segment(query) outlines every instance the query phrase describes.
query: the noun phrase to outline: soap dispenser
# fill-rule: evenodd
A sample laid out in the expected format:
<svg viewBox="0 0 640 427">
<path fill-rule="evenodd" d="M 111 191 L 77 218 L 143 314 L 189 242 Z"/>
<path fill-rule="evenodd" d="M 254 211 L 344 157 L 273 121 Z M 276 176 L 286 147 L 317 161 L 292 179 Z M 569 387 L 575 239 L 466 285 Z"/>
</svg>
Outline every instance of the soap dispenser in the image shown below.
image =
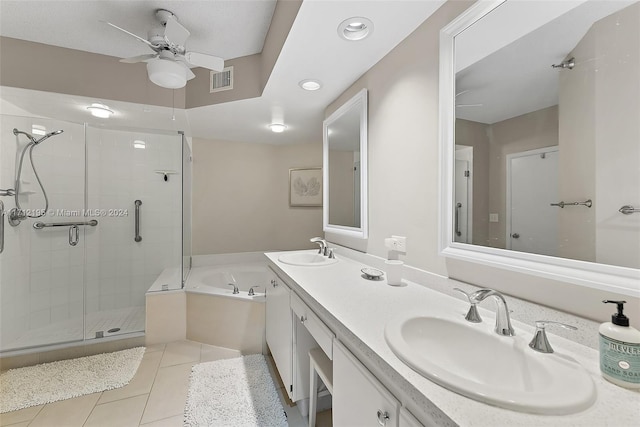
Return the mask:
<svg viewBox="0 0 640 427">
<path fill-rule="evenodd" d="M 617 313 L 613 313 L 611 322 L 603 323 L 599 329 L 600 367 L 603 377 L 614 384 L 627 388 L 640 389 L 640 331 L 630 326 L 628 317 L 623 314 L 625 301 L 604 300 L 603 303 L 617 304 Z"/>
</svg>

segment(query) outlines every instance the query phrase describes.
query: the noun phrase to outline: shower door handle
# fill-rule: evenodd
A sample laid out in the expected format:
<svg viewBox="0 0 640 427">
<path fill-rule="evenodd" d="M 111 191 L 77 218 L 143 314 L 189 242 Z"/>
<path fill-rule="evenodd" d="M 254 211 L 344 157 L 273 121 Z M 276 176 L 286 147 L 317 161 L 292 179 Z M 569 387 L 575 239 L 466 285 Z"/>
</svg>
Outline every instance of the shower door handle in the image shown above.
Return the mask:
<svg viewBox="0 0 640 427">
<path fill-rule="evenodd" d="M 4 237 L 5 227 L 4 223 L 5 217 L 4 203 L 0 200 L 0 253 L 2 253 L 4 249 Z"/>
<path fill-rule="evenodd" d="M 455 233 L 457 236 L 461 236 L 460 225 L 459 221 L 460 211 L 462 204 L 457 202 L 455 210 Z"/>
<path fill-rule="evenodd" d="M 75 246 L 78 244 L 79 238 L 79 227 L 76 225 L 72 225 L 69 229 L 69 245 L 71 246 Z"/>
<path fill-rule="evenodd" d="M 140 235 L 140 207 L 142 203 L 141 200 L 135 200 L 134 205 L 135 203 L 135 234 L 134 241 L 136 242 L 140 242 L 142 241 L 142 237 Z"/>
</svg>

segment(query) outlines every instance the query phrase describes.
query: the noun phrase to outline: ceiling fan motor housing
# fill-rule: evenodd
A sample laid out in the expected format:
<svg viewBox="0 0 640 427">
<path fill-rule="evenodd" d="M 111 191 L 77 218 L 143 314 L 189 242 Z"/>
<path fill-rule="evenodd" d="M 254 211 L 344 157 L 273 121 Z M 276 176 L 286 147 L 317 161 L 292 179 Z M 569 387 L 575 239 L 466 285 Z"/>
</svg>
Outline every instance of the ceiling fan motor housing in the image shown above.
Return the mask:
<svg viewBox="0 0 640 427">
<path fill-rule="evenodd" d="M 148 36 L 148 41 L 155 45 L 159 45 L 165 43 L 164 36 L 165 32 L 165 28 L 163 27 L 154 27 L 149 30 L 147 34 Z"/>
</svg>

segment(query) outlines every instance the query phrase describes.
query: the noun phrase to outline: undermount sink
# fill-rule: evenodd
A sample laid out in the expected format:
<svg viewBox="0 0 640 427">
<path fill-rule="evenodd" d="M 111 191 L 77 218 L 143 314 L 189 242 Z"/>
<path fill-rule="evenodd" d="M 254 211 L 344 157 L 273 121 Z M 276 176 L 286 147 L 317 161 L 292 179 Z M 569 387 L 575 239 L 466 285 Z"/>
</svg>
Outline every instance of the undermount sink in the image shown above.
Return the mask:
<svg viewBox="0 0 640 427">
<path fill-rule="evenodd" d="M 517 335 L 513 337 L 500 336 L 493 332 L 491 322 L 473 324 L 461 319 L 405 315 L 388 322 L 385 331 L 385 338 L 392 351 L 405 363 L 419 373 L 437 384 L 465 396 L 489 404 L 521 412 L 562 415 L 581 411 L 592 405 L 596 398 L 595 386 L 589 374 L 581 365 L 565 356 L 539 353 L 528 347 L 526 339 Z"/>
<path fill-rule="evenodd" d="M 282 262 L 287 264 L 301 266 L 320 266 L 329 265 L 337 262 L 338 260 L 335 258 L 329 258 L 320 254 L 308 252 L 293 252 L 280 255 L 278 259 Z"/>
</svg>

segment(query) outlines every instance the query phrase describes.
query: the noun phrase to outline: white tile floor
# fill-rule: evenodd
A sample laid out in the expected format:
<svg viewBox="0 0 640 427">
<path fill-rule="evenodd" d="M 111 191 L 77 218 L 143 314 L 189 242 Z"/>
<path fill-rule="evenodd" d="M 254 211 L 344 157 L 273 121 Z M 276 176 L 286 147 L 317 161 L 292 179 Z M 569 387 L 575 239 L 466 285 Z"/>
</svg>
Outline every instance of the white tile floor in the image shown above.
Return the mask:
<svg viewBox="0 0 640 427">
<path fill-rule="evenodd" d="M 241 356 L 238 351 L 187 341 L 181 341 L 148 347 L 137 373 L 127 386 L 117 389 L 24 409 L 0 415 L 0 426 L 25 427 L 96 427 L 100 426 L 111 427 L 145 426 L 150 427 L 177 427 L 183 425 L 183 413 L 187 395 L 189 377 L 192 366 L 197 363 Z M 283 397 L 283 389 L 279 388 L 279 393 L 291 427 L 302 427 L 307 425 L 307 420 L 303 418 L 296 406 L 289 406 Z M 317 425 L 325 427 L 331 426 L 331 415 L 329 410 L 319 414 Z"/>
</svg>

